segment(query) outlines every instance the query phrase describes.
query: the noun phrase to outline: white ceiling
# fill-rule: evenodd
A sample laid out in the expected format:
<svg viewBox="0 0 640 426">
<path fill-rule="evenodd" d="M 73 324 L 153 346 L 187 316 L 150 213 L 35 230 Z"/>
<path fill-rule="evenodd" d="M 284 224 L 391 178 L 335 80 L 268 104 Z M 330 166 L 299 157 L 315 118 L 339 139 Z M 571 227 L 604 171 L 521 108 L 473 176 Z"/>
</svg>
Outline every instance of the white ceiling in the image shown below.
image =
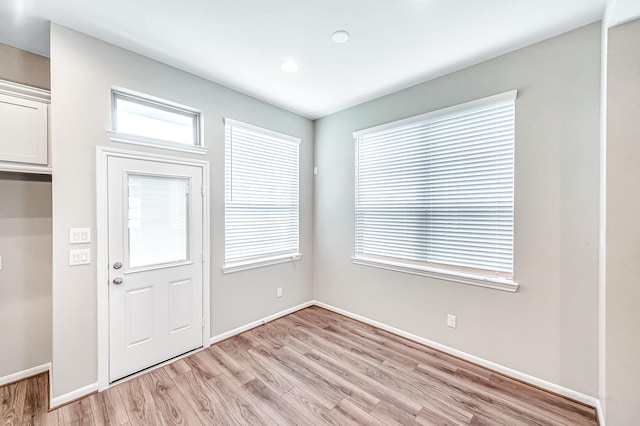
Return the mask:
<svg viewBox="0 0 640 426">
<path fill-rule="evenodd" d="M 182 69 L 310 118 L 314 119 L 496 56 L 584 25 L 602 19 L 606 0 L 158 0 L 0 0 L 0 42 L 48 56 L 48 21 L 52 21 Z M 293 57 L 300 65 L 298 73 L 285 73 L 280 68 L 280 62 Z M 331 34 L 341 28 L 352 34 L 348 42 L 339 45 L 331 40 Z"/>
</svg>

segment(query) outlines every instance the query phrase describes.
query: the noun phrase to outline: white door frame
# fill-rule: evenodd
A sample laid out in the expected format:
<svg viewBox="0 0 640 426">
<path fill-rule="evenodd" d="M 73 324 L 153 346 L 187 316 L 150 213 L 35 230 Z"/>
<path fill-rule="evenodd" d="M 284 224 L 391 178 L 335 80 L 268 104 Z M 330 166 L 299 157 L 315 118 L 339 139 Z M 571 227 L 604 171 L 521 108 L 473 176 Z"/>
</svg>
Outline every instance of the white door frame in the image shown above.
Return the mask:
<svg viewBox="0 0 640 426">
<path fill-rule="evenodd" d="M 118 158 L 135 159 L 197 167 L 202 170 L 204 194 L 203 201 L 203 215 L 202 238 L 204 250 L 203 257 L 202 313 L 204 318 L 204 323 L 202 331 L 202 343 L 205 348 L 209 346 L 210 336 L 210 202 L 209 175 L 209 162 L 123 150 L 101 147 L 97 147 L 96 154 L 96 231 L 97 239 L 96 243 L 97 287 L 97 320 L 98 390 L 101 391 L 109 387 L 109 311 L 108 218 L 107 166 L 109 158 Z"/>
</svg>

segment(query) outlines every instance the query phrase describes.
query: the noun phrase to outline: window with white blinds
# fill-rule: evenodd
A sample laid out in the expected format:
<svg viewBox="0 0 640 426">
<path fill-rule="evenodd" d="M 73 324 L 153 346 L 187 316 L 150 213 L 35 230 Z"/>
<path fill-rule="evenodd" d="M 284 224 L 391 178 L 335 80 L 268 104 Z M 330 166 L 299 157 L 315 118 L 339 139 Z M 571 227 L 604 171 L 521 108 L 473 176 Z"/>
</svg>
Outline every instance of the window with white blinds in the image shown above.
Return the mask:
<svg viewBox="0 0 640 426">
<path fill-rule="evenodd" d="M 513 290 L 514 166 L 514 120 L 516 91 L 499 95 L 356 132 L 355 245 L 354 262 L 444 278 L 452 272 L 460 278 L 454 281 L 492 283 L 485 286 Z"/>
<path fill-rule="evenodd" d="M 299 246 L 299 149 L 300 139 L 237 121 L 225 119 L 225 262 L 224 271 L 228 272 L 292 260 L 300 259 Z"/>
</svg>

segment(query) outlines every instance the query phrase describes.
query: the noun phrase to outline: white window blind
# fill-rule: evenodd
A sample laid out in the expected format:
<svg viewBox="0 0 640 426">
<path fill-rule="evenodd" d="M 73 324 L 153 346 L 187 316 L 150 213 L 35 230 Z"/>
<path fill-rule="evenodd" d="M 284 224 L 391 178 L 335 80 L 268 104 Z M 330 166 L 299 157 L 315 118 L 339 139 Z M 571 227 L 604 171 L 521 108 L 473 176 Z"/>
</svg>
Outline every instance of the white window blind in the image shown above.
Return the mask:
<svg viewBox="0 0 640 426">
<path fill-rule="evenodd" d="M 299 258 L 299 147 L 300 139 L 229 119 L 225 120 L 225 272 Z"/>
<path fill-rule="evenodd" d="M 512 277 L 513 262 L 514 170 L 514 120 L 516 91 L 499 95 L 354 133 L 356 141 L 355 259 L 377 259 L 442 270 L 449 269 L 492 277 Z"/>
</svg>

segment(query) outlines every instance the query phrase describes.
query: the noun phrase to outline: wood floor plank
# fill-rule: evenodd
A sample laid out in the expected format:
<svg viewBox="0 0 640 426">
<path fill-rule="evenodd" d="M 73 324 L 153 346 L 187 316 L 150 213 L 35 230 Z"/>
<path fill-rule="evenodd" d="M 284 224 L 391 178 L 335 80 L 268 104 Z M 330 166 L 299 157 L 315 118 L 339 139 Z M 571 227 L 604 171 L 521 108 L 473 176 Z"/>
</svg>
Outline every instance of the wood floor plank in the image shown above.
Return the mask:
<svg viewBox="0 0 640 426">
<path fill-rule="evenodd" d="M 459 358 L 429 347 L 417 342 L 412 341 L 387 331 L 361 322 L 351 318 L 334 313 L 319 307 L 311 307 L 313 314 L 319 316 L 325 317 L 326 316 L 335 319 L 331 323 L 343 328 L 355 329 L 359 329 L 365 332 L 368 337 L 377 336 L 381 337 L 386 344 L 393 345 L 396 351 L 398 347 L 410 348 L 415 350 L 414 354 L 418 353 L 419 359 L 425 360 L 420 354 L 426 355 L 450 365 L 450 368 L 462 368 L 483 378 L 487 379 L 491 376 L 492 372 L 487 369 L 463 360 Z"/>
<path fill-rule="evenodd" d="M 331 344 L 310 341 L 310 343 L 300 341 L 296 338 L 290 337 L 285 341 L 296 341 L 305 348 L 303 350 L 299 347 L 298 351 L 303 355 L 313 351 L 317 350 L 343 364 L 347 367 L 356 371 L 368 371 L 373 369 L 376 367 L 354 355 L 353 353 Z"/>
<path fill-rule="evenodd" d="M 544 412 L 549 416 L 562 423 L 571 424 L 584 422 L 594 418 L 597 414 L 594 408 L 586 406 L 580 403 L 563 398 L 558 398 L 558 396 L 545 391 L 509 378 L 499 374 L 492 374 L 491 378 L 486 385 L 490 390 L 511 399 L 517 403 L 535 408 Z"/>
<path fill-rule="evenodd" d="M 386 425 L 395 426 L 421 426 L 416 420 L 416 416 L 409 413 L 386 401 L 381 401 L 371 412 L 370 414 L 382 422 Z"/>
<path fill-rule="evenodd" d="M 26 380 L 26 385 L 25 402 L 23 410 L 24 413 L 23 418 L 22 425 L 31 425 L 35 423 L 35 417 L 39 416 L 46 413 L 48 408 L 49 391 L 48 384 L 48 373 L 43 373 Z"/>
<path fill-rule="evenodd" d="M 378 401 L 386 401 L 414 415 L 420 412 L 422 406 L 405 395 L 400 393 L 395 389 L 379 382 L 366 375 L 353 370 L 341 363 L 320 352 L 315 350 L 306 354 L 306 356 L 320 365 L 337 375 L 346 379 L 353 386 L 359 389 L 367 389 L 367 393 L 378 399 Z"/>
<path fill-rule="evenodd" d="M 458 399 L 474 405 L 480 412 L 480 414 L 498 421 L 507 421 L 512 418 L 517 420 L 517 424 L 540 425 L 550 425 L 555 424 L 547 417 L 542 415 L 538 412 L 528 410 L 524 410 L 521 406 L 512 403 L 496 394 L 492 394 L 484 391 L 480 388 L 471 386 L 454 376 L 444 374 L 441 370 L 421 364 L 416 367 L 415 372 L 425 376 L 432 383 L 437 383 L 440 387 L 445 388 Z"/>
<path fill-rule="evenodd" d="M 364 352 L 376 353 L 383 359 L 393 359 L 395 363 L 410 368 L 414 368 L 420 362 L 412 357 L 396 351 L 394 349 L 363 337 L 354 332 L 345 331 L 345 329 L 341 327 L 332 326 L 325 327 L 326 330 L 344 338 L 348 338 L 352 343 L 360 346 Z"/>
<path fill-rule="evenodd" d="M 73 402 L 58 409 L 62 420 L 65 425 L 69 424 L 82 425 L 94 425 L 96 424 L 93 418 L 93 413 L 90 401 L 90 396 Z"/>
<path fill-rule="evenodd" d="M 185 409 L 189 405 L 173 381 L 162 367 L 141 376 L 143 384 L 149 391 L 153 397 L 158 409 L 165 421 L 170 424 L 181 425 L 199 425 L 200 421 L 192 410 Z"/>
<path fill-rule="evenodd" d="M 122 401 L 120 392 L 115 388 L 111 388 L 89 397 L 95 423 L 99 425 L 107 424 L 119 426 L 128 424 L 130 421 L 129 417 Z"/>
<path fill-rule="evenodd" d="M 295 386 L 302 389 L 307 389 L 315 395 L 318 401 L 322 403 L 326 408 L 331 409 L 341 400 L 345 397 L 329 385 L 310 374 L 305 374 L 304 369 L 298 369 L 294 366 L 289 367 L 284 363 L 274 358 L 269 352 L 258 349 L 251 349 L 249 352 L 250 356 L 254 357 L 257 361 L 277 372 L 284 377 Z"/>
<path fill-rule="evenodd" d="M 350 339 L 343 334 L 342 335 L 333 333 L 308 322 L 302 317 L 296 317 L 296 322 L 303 324 L 303 330 L 304 330 L 327 342 L 331 343 L 365 360 L 373 365 L 378 365 L 384 362 L 385 358 L 375 353 L 365 350 L 362 346 L 354 344 Z"/>
<path fill-rule="evenodd" d="M 47 413 L 43 413 L 38 415 L 34 417 L 34 421 L 33 424 L 39 426 L 63 426 L 64 424 L 60 415 L 59 410 L 54 410 Z"/>
<path fill-rule="evenodd" d="M 200 376 L 191 371 L 187 371 L 177 376 L 173 379 L 192 409 L 204 424 L 213 424 L 217 425 L 230 424 L 234 423 L 233 417 L 229 415 L 225 407 L 224 400 L 220 400 L 218 396 L 207 387 Z"/>
<path fill-rule="evenodd" d="M 0 388 L 0 425 L 17 425 L 21 424 L 24 413 L 25 401 L 28 381 L 20 381 Z"/>
<path fill-rule="evenodd" d="M 421 376 L 413 371 L 400 366 L 394 365 L 391 361 L 386 361 L 378 368 L 380 376 L 377 378 L 384 382 L 392 378 L 403 392 L 408 392 L 423 406 L 423 410 L 433 413 L 446 413 L 443 417 L 453 424 L 468 424 L 473 416 L 473 412 L 478 407 L 469 405 L 466 400 L 462 399 L 456 394 L 452 394 L 435 383 L 431 383 L 423 380 Z"/>
<path fill-rule="evenodd" d="M 226 354 L 242 363 L 252 374 L 275 392 L 282 395 L 292 389 L 294 385 L 276 370 L 272 369 L 250 354 L 248 350 L 255 349 L 261 349 L 258 345 L 246 337 L 241 335 L 226 340 L 220 343 L 219 347 L 227 353 Z"/>
<path fill-rule="evenodd" d="M 142 379 L 140 377 L 131 379 L 112 388 L 120 393 L 121 400 L 132 425 L 141 425 L 152 424 L 158 412 L 158 408 L 151 393 L 144 384 Z"/>
<path fill-rule="evenodd" d="M 342 424 L 355 425 L 362 425 L 385 426 L 383 422 L 377 419 L 357 405 L 347 399 L 344 399 L 332 410 L 339 418 Z"/>
<path fill-rule="evenodd" d="M 481 387 L 470 387 L 452 375 L 448 375 L 440 370 L 420 365 L 420 370 L 408 370 L 403 367 L 387 362 L 380 368 L 398 376 L 411 380 L 422 389 L 426 390 L 428 394 L 433 396 L 433 407 L 425 404 L 425 408 L 429 408 L 433 412 L 447 412 L 451 414 L 462 411 L 465 415 L 476 414 L 482 414 L 486 417 L 493 418 L 496 422 L 501 423 L 501 419 L 509 418 L 526 419 L 525 424 L 549 424 L 548 419 L 540 417 L 502 399 L 498 396 L 484 391 Z M 463 416 L 459 416 L 457 419 L 467 423 Z"/>
<path fill-rule="evenodd" d="M 203 378 L 204 380 L 208 380 L 222 373 L 214 361 L 209 354 L 209 351 L 202 351 L 183 359 L 191 371 Z"/>
<path fill-rule="evenodd" d="M 369 411 L 381 400 L 367 391 L 371 389 L 364 390 L 352 381 L 350 376 L 348 379 L 318 363 L 311 359 L 306 357 L 290 347 L 286 346 L 277 352 L 274 356 L 287 362 L 287 365 L 294 365 L 336 390 L 345 397 L 347 397 L 353 402 L 364 410 Z"/>
<path fill-rule="evenodd" d="M 330 355 L 350 364 L 362 365 L 364 362 L 371 366 L 376 367 L 382 363 L 382 359 L 373 359 L 367 356 L 362 356 L 358 353 L 347 349 L 327 340 L 314 336 L 313 331 L 306 330 L 304 326 L 292 326 L 290 333 L 290 337 L 286 338 L 286 342 L 290 342 L 292 337 L 312 347 L 317 348 Z"/>
<path fill-rule="evenodd" d="M 506 400 L 518 406 L 523 410 L 529 412 L 538 412 L 551 423 L 558 424 L 573 424 L 582 422 L 595 416 L 595 410 L 586 411 L 583 406 L 572 401 L 562 399 L 562 403 L 549 393 L 524 384 L 518 387 L 514 380 L 507 380 L 512 386 L 504 386 L 498 374 L 491 380 L 480 380 L 476 375 L 468 373 L 462 369 L 458 369 L 454 376 L 456 380 L 460 380 L 467 383 L 478 391 Z"/>
<path fill-rule="evenodd" d="M 204 383 L 208 389 L 222 401 L 228 413 L 235 421 L 231 424 L 248 425 L 269 425 L 268 419 L 264 419 L 259 410 L 241 389 L 237 388 L 226 375 L 221 374 Z"/>
<path fill-rule="evenodd" d="M 170 378 L 174 378 L 178 376 L 187 372 L 191 371 L 190 367 L 184 359 L 180 359 L 165 366 L 165 370 L 166 370 Z"/>
<path fill-rule="evenodd" d="M 328 325 L 322 329 L 332 334 L 343 341 L 347 341 L 351 346 L 358 345 L 359 347 L 358 353 L 375 354 L 382 360 L 389 359 L 394 359 L 395 362 L 409 368 L 415 367 L 419 361 L 410 356 L 406 355 L 391 348 L 361 335 L 361 332 L 353 328 L 346 326 L 342 327 L 334 325 Z"/>
<path fill-rule="evenodd" d="M 212 346 L 205 352 L 215 364 L 217 368 L 221 373 L 226 375 L 231 381 L 239 387 L 255 379 L 254 375 L 231 357 L 220 348 L 216 346 Z"/>
<path fill-rule="evenodd" d="M 316 397 L 303 389 L 296 387 L 294 387 L 281 397 L 286 401 L 310 422 L 313 424 L 321 424 L 326 425 L 341 426 L 340 422 L 333 413 L 319 402 Z"/>
<path fill-rule="evenodd" d="M 108 425 L 122 426 L 183 424 L 202 425 L 346 425 L 375 424 L 411 426 L 426 425 L 554 425 L 597 426 L 597 414 L 595 409 L 534 387 L 391 333 L 318 307 L 310 307 L 281 318 L 121 383 L 106 390 L 48 412 L 48 373 L 0 387 L 0 425 L 43 425 L 47 426 Z"/>
<path fill-rule="evenodd" d="M 473 417 L 469 420 L 461 421 L 459 417 L 451 416 L 448 412 L 440 410 L 435 410 L 429 407 L 424 407 L 416 417 L 416 422 L 422 425 L 429 426 L 465 426 L 471 424 Z"/>
<path fill-rule="evenodd" d="M 246 334 L 267 348 L 272 349 L 279 349 L 284 345 L 283 340 L 288 334 L 274 324 L 274 322 L 271 322 L 264 325 L 257 327 L 246 332 Z"/>
<path fill-rule="evenodd" d="M 332 325 L 334 318 L 323 318 L 317 315 L 314 308 L 306 309 L 302 311 L 297 312 L 295 316 L 296 318 L 301 319 L 316 326 L 320 328 L 324 328 L 328 326 Z"/>
<path fill-rule="evenodd" d="M 276 424 L 291 425 L 301 425 L 310 426 L 313 424 L 309 421 L 277 394 L 272 391 L 256 378 L 241 386 L 249 395 L 268 417 L 272 423 Z"/>
</svg>

